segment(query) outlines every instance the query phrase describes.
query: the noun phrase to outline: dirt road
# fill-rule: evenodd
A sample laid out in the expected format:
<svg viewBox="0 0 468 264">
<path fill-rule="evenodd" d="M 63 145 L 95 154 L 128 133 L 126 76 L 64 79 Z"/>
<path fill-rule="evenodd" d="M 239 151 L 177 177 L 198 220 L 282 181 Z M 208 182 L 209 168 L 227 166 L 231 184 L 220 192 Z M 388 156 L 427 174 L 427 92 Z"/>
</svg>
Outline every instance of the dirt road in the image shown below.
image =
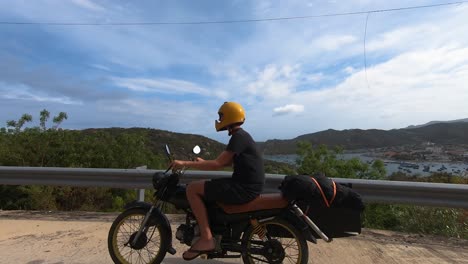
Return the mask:
<svg viewBox="0 0 468 264">
<path fill-rule="evenodd" d="M 102 263 L 112 263 L 107 250 L 107 233 L 116 214 L 112 213 L 66 212 L 36 212 L 14 211 L 0 211 L 0 263 L 4 264 L 15 263 L 40 264 L 47 263 L 55 264 Z M 432 263 L 436 264 L 445 263 L 468 263 L 468 240 L 452 239 L 428 236 L 409 235 L 393 232 L 365 229 L 362 234 L 356 237 L 337 239 L 331 243 L 320 242 L 316 245 L 309 243 L 309 263 L 330 263 L 369 264 L 379 263 L 386 264 L 395 263 L 421 264 Z M 175 256 L 168 254 L 164 262 L 170 264 L 185 263 L 180 256 L 186 248 L 175 241 L 177 252 Z M 239 259 L 225 261 L 198 259 L 187 263 L 242 263 Z"/>
</svg>

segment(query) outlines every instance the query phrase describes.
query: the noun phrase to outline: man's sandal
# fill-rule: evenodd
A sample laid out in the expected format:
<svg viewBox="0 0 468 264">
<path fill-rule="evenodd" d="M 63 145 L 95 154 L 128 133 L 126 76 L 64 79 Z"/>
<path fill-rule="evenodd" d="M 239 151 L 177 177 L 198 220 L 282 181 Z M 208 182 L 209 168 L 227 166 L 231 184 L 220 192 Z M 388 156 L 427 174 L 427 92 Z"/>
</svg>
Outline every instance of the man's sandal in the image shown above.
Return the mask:
<svg viewBox="0 0 468 264">
<path fill-rule="evenodd" d="M 192 253 L 196 253 L 196 254 L 189 258 L 186 258 L 184 255 L 184 253 L 182 256 L 184 260 L 189 261 L 194 259 L 200 256 L 200 255 L 209 253 L 214 252 L 215 249 L 207 250 L 201 250 L 191 249 L 190 247 L 190 249 L 184 252 L 185 253 L 187 252 Z"/>
</svg>

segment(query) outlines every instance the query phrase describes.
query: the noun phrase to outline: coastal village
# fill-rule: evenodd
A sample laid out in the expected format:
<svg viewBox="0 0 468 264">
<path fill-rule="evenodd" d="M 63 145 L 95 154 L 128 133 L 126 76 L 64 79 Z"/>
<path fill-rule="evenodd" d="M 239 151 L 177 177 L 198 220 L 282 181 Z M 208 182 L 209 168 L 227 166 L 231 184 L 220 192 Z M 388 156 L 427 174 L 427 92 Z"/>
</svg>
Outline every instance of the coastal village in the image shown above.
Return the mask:
<svg viewBox="0 0 468 264">
<path fill-rule="evenodd" d="M 430 142 L 425 142 L 421 144 L 380 148 L 367 151 L 370 157 L 382 159 L 388 167 L 389 164 L 394 164 L 398 165 L 398 170 L 407 173 L 414 173 L 414 170 L 428 173 L 429 172 L 445 172 L 468 177 L 468 145 L 440 145 Z"/>
</svg>

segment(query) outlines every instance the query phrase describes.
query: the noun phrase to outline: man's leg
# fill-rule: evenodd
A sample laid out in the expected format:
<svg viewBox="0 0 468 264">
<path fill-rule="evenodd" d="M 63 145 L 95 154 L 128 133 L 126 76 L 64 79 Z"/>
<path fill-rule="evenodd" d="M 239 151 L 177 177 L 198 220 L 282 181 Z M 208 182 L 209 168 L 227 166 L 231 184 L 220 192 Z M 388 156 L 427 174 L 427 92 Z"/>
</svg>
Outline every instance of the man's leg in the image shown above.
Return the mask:
<svg viewBox="0 0 468 264">
<path fill-rule="evenodd" d="M 194 215 L 197 221 L 200 231 L 200 239 L 190 248 L 196 250 L 211 250 L 215 248 L 215 243 L 209 225 L 207 212 L 206 207 L 202 198 L 205 192 L 204 189 L 205 181 L 198 181 L 188 184 L 186 192 L 187 198 L 192 209 Z M 198 254 L 191 252 L 187 251 L 183 254 L 186 259 Z"/>
</svg>

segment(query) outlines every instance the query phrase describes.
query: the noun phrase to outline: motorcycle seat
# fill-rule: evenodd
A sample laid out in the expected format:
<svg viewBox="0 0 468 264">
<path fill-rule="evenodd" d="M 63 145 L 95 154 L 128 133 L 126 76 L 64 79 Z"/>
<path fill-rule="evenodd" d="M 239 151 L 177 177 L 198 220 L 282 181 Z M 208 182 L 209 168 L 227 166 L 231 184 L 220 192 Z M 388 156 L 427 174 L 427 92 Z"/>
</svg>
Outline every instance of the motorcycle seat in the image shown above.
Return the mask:
<svg viewBox="0 0 468 264">
<path fill-rule="evenodd" d="M 231 205 L 219 203 L 217 204 L 228 214 L 244 213 L 246 212 L 263 210 L 274 209 L 279 209 L 284 208 L 288 205 L 288 201 L 283 197 L 281 193 L 270 193 L 268 194 L 262 194 L 253 200 L 247 203 L 239 205 Z"/>
</svg>

